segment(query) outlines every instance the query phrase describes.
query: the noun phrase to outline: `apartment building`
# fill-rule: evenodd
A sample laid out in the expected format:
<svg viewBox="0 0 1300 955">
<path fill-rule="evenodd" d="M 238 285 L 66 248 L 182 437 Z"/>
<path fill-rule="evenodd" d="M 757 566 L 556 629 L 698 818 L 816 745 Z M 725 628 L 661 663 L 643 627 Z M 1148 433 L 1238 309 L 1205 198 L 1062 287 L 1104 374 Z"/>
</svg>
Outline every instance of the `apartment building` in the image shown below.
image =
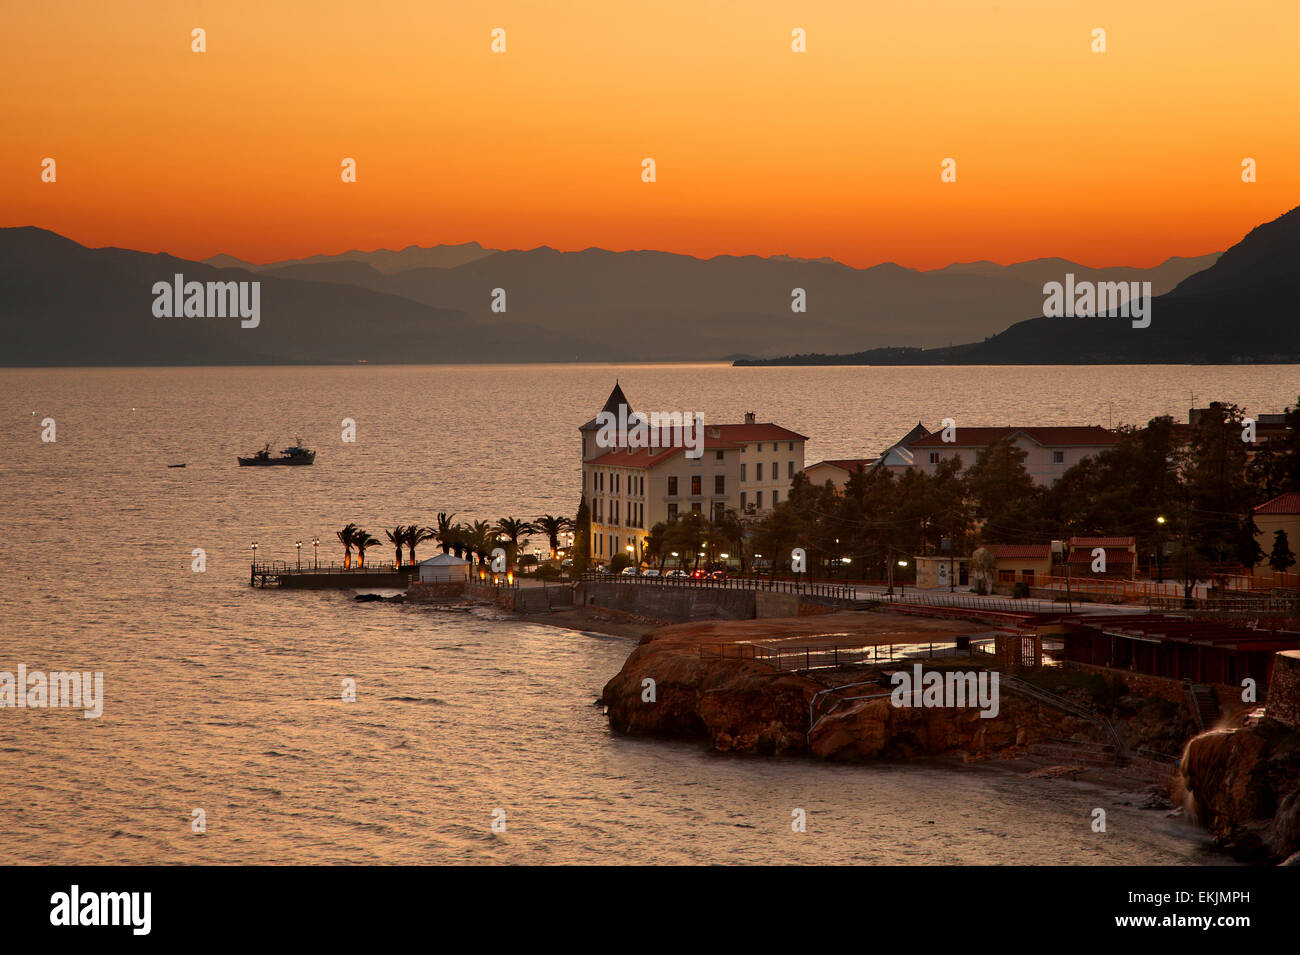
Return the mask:
<svg viewBox="0 0 1300 955">
<path fill-rule="evenodd" d="M 646 535 L 657 522 L 669 522 L 693 510 L 714 521 L 727 510 L 758 517 L 787 497 L 795 474 L 803 469 L 806 436 L 775 424 L 758 422 L 752 411 L 738 424 L 704 424 L 700 455 L 690 456 L 681 444 L 665 447 L 604 447 L 598 439 L 601 429 L 598 415 L 579 428 L 582 441 L 582 492 L 588 502 L 592 526 L 591 557 L 599 563 L 623 551 L 639 561 Z M 601 411 L 628 419 L 635 413 L 617 381 Z"/>
</svg>

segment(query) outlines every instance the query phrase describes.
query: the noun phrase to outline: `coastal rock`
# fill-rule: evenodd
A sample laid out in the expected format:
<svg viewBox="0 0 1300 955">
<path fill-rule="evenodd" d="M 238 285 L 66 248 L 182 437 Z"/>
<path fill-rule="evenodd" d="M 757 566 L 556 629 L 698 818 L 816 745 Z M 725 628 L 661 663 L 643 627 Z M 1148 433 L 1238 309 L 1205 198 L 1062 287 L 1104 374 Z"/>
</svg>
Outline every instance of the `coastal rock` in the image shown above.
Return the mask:
<svg viewBox="0 0 1300 955">
<path fill-rule="evenodd" d="M 1253 726 L 1202 733 L 1189 741 L 1180 764 L 1181 783 L 1190 799 L 1194 818 L 1209 829 L 1218 844 L 1242 861 L 1283 860 L 1300 849 L 1300 733 L 1266 717 Z"/>
</svg>

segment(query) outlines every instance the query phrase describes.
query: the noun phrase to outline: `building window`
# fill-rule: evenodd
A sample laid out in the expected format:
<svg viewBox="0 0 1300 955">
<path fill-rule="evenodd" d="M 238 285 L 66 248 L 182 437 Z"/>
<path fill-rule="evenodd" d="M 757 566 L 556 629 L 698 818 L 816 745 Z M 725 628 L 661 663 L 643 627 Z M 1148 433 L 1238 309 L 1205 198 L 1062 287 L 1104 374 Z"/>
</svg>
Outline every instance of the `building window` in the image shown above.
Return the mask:
<svg viewBox="0 0 1300 955">
<path fill-rule="evenodd" d="M 747 507 L 747 492 L 742 491 L 740 495 L 740 506 L 743 511 Z"/>
<path fill-rule="evenodd" d="M 760 453 L 763 451 L 763 445 L 762 443 L 758 443 L 757 448 L 757 452 Z"/>
<path fill-rule="evenodd" d="M 932 452 L 934 451 L 930 452 L 929 451 L 928 460 L 931 465 L 937 465 L 939 462 L 940 456 L 939 452 Z"/>
<path fill-rule="evenodd" d="M 794 460 L 787 461 L 787 478 L 792 479 L 794 475 Z"/>
<path fill-rule="evenodd" d="M 1028 586 L 1033 586 L 1035 579 L 1035 571 L 1031 569 L 1026 569 L 1022 571 L 1023 580 Z"/>
<path fill-rule="evenodd" d="M 998 570 L 998 583 L 1013 583 L 1015 578 L 1015 574 L 1014 570 Z"/>
<path fill-rule="evenodd" d="M 677 521 L 678 516 L 678 505 L 675 503 L 670 503 L 667 507 L 667 517 L 669 522 Z"/>
<path fill-rule="evenodd" d="M 717 450 L 715 453 L 715 461 L 720 462 L 724 462 L 724 452 L 721 450 Z"/>
<path fill-rule="evenodd" d="M 677 476 L 673 475 L 668 477 L 667 494 L 670 496 L 676 496 L 678 493 L 677 480 Z"/>
<path fill-rule="evenodd" d="M 755 480 L 760 482 L 763 478 L 763 466 L 761 462 L 757 462 L 755 466 Z"/>
<path fill-rule="evenodd" d="M 721 495 L 725 494 L 725 475 L 715 475 L 714 488 L 714 493 L 717 495 Z"/>
<path fill-rule="evenodd" d="M 794 442 L 789 442 L 788 445 L 788 450 L 792 452 L 794 451 Z"/>
<path fill-rule="evenodd" d="M 691 505 L 692 512 L 698 514 L 702 512 L 701 504 L 697 502 Z"/>
<path fill-rule="evenodd" d="M 743 461 L 740 465 L 740 472 L 739 477 L 742 482 L 746 480 L 746 473 L 747 465 Z"/>
<path fill-rule="evenodd" d="M 1060 464 L 1064 463 L 1065 457 L 1064 451 L 1052 451 L 1052 462 L 1055 464 Z"/>
<path fill-rule="evenodd" d="M 775 481 L 779 478 L 779 471 L 778 462 L 772 462 L 770 474 L 771 474 L 771 479 Z"/>
<path fill-rule="evenodd" d="M 779 490 L 773 490 L 772 495 L 772 504 L 774 508 L 779 502 Z"/>
<path fill-rule="evenodd" d="M 760 510 L 763 506 L 763 493 L 761 490 L 756 492 L 756 505 Z"/>
<path fill-rule="evenodd" d="M 691 496 L 699 496 L 702 492 L 702 480 L 700 475 L 691 475 Z"/>
</svg>

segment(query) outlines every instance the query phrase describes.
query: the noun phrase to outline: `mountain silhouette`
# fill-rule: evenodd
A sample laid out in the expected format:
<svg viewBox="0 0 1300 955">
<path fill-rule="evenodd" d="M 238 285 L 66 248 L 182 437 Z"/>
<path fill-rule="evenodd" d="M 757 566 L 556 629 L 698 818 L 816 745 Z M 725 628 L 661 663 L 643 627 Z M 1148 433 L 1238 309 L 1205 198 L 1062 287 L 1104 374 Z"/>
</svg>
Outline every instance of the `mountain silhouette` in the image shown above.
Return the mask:
<svg viewBox="0 0 1300 955">
<path fill-rule="evenodd" d="M 1021 321 L 983 341 L 935 349 L 874 349 L 848 354 L 805 353 L 766 360 L 741 359 L 740 364 L 1048 364 L 1300 362 L 1300 324 L 1295 317 L 1295 276 L 1300 274 L 1300 211 L 1299 207 L 1255 229 L 1221 255 L 1213 265 L 1182 280 L 1173 289 L 1152 299 L 1150 327 L 1134 328 L 1130 319 L 1118 317 L 1067 318 L 1049 317 L 1039 317 Z"/>
<path fill-rule="evenodd" d="M 312 282 L 116 248 L 91 249 L 44 229 L 24 227 L 0 230 L 0 330 L 6 345 L 0 364 L 20 366 L 385 362 L 402 363 L 587 360 L 598 357 L 584 341 L 512 321 L 476 322 L 456 310 L 438 308 L 356 286 Z M 260 281 L 260 325 L 243 329 L 238 318 L 158 318 L 153 314 L 154 282 L 171 282 L 178 272 L 188 281 Z"/>
</svg>

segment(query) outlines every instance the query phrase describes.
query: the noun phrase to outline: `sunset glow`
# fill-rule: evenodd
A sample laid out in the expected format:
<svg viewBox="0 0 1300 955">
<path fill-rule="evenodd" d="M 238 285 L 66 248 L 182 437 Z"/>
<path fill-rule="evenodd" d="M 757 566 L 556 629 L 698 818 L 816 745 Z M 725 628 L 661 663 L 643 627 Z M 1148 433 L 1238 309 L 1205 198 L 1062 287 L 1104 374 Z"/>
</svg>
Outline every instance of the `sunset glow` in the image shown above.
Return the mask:
<svg viewBox="0 0 1300 955">
<path fill-rule="evenodd" d="M 860 267 L 888 260 L 923 269 L 982 258 L 1003 262 L 1058 255 L 1091 265 L 1140 265 L 1227 248 L 1253 227 L 1295 206 L 1300 192 L 1300 88 L 1294 72 L 1300 5 L 1275 2 L 1082 3 L 1006 0 L 990 5 L 951 1 L 899 5 L 679 2 L 640 4 L 503 2 L 486 9 L 443 2 L 141 3 L 7 5 L 1 14 L 0 226 L 40 225 L 92 246 L 114 245 L 201 259 L 221 251 L 259 262 L 324 252 L 473 241 L 495 248 L 653 248 L 685 253 L 830 256 Z M 940 161 L 956 158 L 957 182 L 940 183 Z M 357 159 L 357 183 L 340 182 L 340 162 Z M 42 158 L 57 159 L 57 183 L 41 182 Z M 807 53 L 791 52 L 791 30 L 807 30 Z M 1244 157 L 1258 162 L 1258 182 L 1241 182 Z M 207 53 L 190 51 L 194 27 L 206 29 Z M 1106 29 L 1107 52 L 1091 52 L 1091 30 Z M 657 182 L 640 181 L 644 157 L 657 160 Z M 507 52 L 492 53 L 490 32 L 507 30 Z"/>
</svg>

